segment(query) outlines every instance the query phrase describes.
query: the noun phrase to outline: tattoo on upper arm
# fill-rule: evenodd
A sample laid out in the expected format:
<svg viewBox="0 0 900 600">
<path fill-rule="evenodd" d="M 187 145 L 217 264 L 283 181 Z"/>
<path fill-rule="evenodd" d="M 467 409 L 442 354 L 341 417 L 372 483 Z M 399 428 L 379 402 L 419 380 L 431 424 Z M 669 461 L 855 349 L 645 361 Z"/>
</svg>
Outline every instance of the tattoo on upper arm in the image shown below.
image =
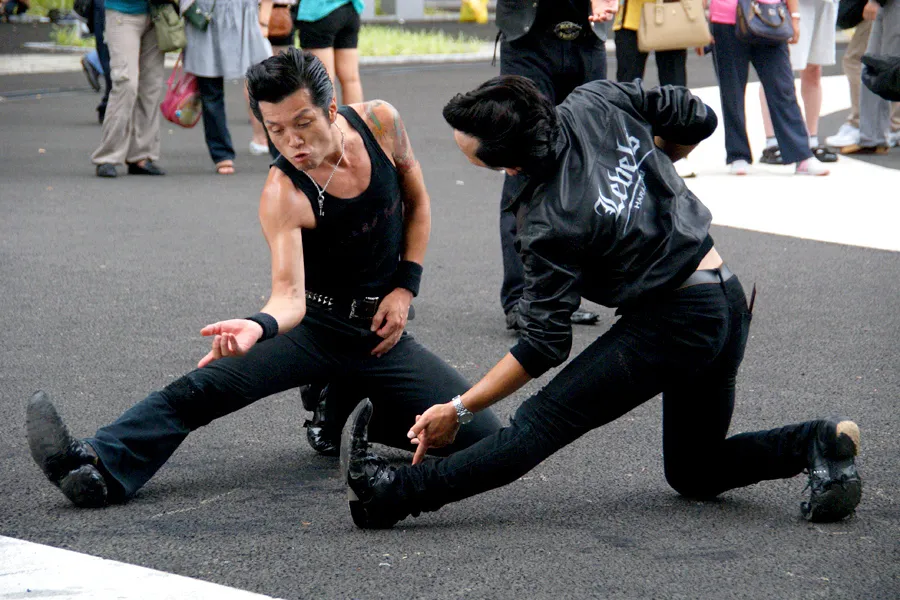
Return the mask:
<svg viewBox="0 0 900 600">
<path fill-rule="evenodd" d="M 376 114 L 375 109 L 385 103 L 377 99 L 366 104 L 366 115 L 373 126 L 373 132 L 377 139 L 383 138 L 385 134 L 385 128 L 383 124 Z"/>
<path fill-rule="evenodd" d="M 416 166 L 417 162 L 414 156 L 404 124 L 398 112 L 395 109 L 393 114 L 394 122 L 395 135 L 394 148 L 394 160 L 397 171 L 402 174 L 408 172 Z"/>
</svg>

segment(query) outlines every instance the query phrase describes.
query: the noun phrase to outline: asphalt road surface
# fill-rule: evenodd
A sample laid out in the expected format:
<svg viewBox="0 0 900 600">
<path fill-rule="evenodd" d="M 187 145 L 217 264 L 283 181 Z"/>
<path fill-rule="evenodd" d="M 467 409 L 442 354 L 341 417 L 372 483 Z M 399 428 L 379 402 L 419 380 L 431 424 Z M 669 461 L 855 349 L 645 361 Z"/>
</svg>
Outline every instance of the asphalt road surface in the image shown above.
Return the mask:
<svg viewBox="0 0 900 600">
<path fill-rule="evenodd" d="M 193 433 L 156 477 L 128 504 L 97 510 L 75 510 L 42 476 L 27 454 L 23 408 L 35 388 L 50 391 L 76 435 L 89 435 L 141 398 L 192 368 L 208 347 L 198 330 L 208 322 L 254 313 L 269 294 L 268 254 L 255 213 L 268 159 L 246 154 L 249 129 L 238 86 L 228 87 L 228 111 L 239 156 L 235 177 L 215 177 L 200 131 L 163 126 L 165 178 L 97 179 L 88 159 L 100 136 L 93 109 L 98 96 L 81 91 L 81 73 L 0 78 L 2 91 L 51 90 L 39 98 L 25 93 L 0 104 L 0 425 L 0 534 L 57 546 L 284 598 L 896 598 L 900 592 L 898 427 L 900 311 L 898 254 L 719 227 L 712 228 L 718 249 L 748 288 L 755 281 L 761 289 L 739 384 L 732 434 L 839 413 L 858 419 L 863 433 L 860 465 L 865 495 L 855 517 L 840 524 L 811 525 L 798 518 L 805 477 L 769 482 L 726 493 L 715 503 L 683 500 L 667 486 L 661 467 L 661 405 L 657 398 L 564 449 L 516 483 L 402 523 L 390 531 L 359 531 L 351 523 L 335 459 L 319 457 L 304 443 L 303 412 L 296 391 L 269 398 Z M 469 166 L 455 147 L 439 112 L 445 100 L 497 73 L 487 65 L 371 69 L 363 73 L 366 95 L 392 101 L 403 114 L 432 195 L 434 227 L 412 333 L 474 381 L 512 345 L 497 301 L 501 270 L 496 222 L 501 176 Z M 599 326 L 576 328 L 575 354 L 612 324 L 613 312 L 602 308 Z M 504 419 L 549 376 L 497 406 Z"/>
</svg>

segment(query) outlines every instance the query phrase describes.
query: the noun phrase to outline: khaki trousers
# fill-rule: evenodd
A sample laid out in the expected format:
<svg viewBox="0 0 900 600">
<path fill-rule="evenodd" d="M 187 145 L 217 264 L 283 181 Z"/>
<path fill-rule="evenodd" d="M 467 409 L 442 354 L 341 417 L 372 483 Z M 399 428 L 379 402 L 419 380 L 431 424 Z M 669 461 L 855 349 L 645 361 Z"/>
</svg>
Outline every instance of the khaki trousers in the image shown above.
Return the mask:
<svg viewBox="0 0 900 600">
<path fill-rule="evenodd" d="M 861 59 L 867 48 L 873 22 L 865 20 L 855 27 L 854 32 L 843 57 L 842 64 L 844 72 L 848 79 L 851 99 L 851 109 L 847 122 L 855 128 L 859 129 L 859 105 L 862 68 Z M 892 103 L 891 131 L 900 131 L 900 103 Z"/>
<path fill-rule="evenodd" d="M 127 14 L 112 10 L 106 10 L 105 39 L 109 48 L 112 87 L 103 124 L 101 143 L 91 157 L 94 164 L 109 164 L 136 163 L 145 159 L 158 160 L 160 150 L 160 116 L 159 103 L 164 80 L 164 55 L 158 48 L 156 33 L 149 14 Z"/>
</svg>

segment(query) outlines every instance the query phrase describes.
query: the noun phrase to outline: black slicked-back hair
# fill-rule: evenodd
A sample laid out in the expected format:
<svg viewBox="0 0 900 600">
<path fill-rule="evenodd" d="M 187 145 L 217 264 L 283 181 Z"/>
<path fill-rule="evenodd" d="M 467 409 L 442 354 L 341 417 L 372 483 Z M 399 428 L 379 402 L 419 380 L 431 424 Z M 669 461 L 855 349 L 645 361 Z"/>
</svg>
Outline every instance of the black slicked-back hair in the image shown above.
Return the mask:
<svg viewBox="0 0 900 600">
<path fill-rule="evenodd" d="M 443 109 L 443 117 L 454 129 L 478 139 L 480 143 L 475 156 L 490 167 L 497 168 L 522 168 L 527 175 L 543 175 L 552 165 L 558 133 L 558 119 L 552 102 L 542 94 L 533 82 L 524 77 L 507 75 L 492 78 L 471 92 L 455 95 Z"/>
<path fill-rule="evenodd" d="M 262 122 L 262 116 L 259 107 L 259 102 L 277 103 L 301 89 L 305 89 L 309 92 L 314 104 L 326 113 L 334 95 L 333 85 L 325 67 L 319 59 L 309 52 L 290 47 L 285 52 L 273 56 L 250 67 L 246 74 L 250 107 L 256 117 Z"/>
</svg>

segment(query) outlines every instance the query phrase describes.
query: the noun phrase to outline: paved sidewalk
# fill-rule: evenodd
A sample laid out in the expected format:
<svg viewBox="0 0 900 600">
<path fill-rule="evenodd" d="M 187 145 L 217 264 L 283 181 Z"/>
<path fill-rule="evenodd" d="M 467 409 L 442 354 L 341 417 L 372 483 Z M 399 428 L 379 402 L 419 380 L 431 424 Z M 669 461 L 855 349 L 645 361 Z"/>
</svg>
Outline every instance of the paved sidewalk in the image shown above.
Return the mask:
<svg viewBox="0 0 900 600">
<path fill-rule="evenodd" d="M 118 599 L 141 600 L 273 600 L 271 597 L 235 589 L 216 584 L 48 546 L 0 536 L 0 598 L 7 599 L 18 598 L 32 600 L 107 600 Z"/>
</svg>

